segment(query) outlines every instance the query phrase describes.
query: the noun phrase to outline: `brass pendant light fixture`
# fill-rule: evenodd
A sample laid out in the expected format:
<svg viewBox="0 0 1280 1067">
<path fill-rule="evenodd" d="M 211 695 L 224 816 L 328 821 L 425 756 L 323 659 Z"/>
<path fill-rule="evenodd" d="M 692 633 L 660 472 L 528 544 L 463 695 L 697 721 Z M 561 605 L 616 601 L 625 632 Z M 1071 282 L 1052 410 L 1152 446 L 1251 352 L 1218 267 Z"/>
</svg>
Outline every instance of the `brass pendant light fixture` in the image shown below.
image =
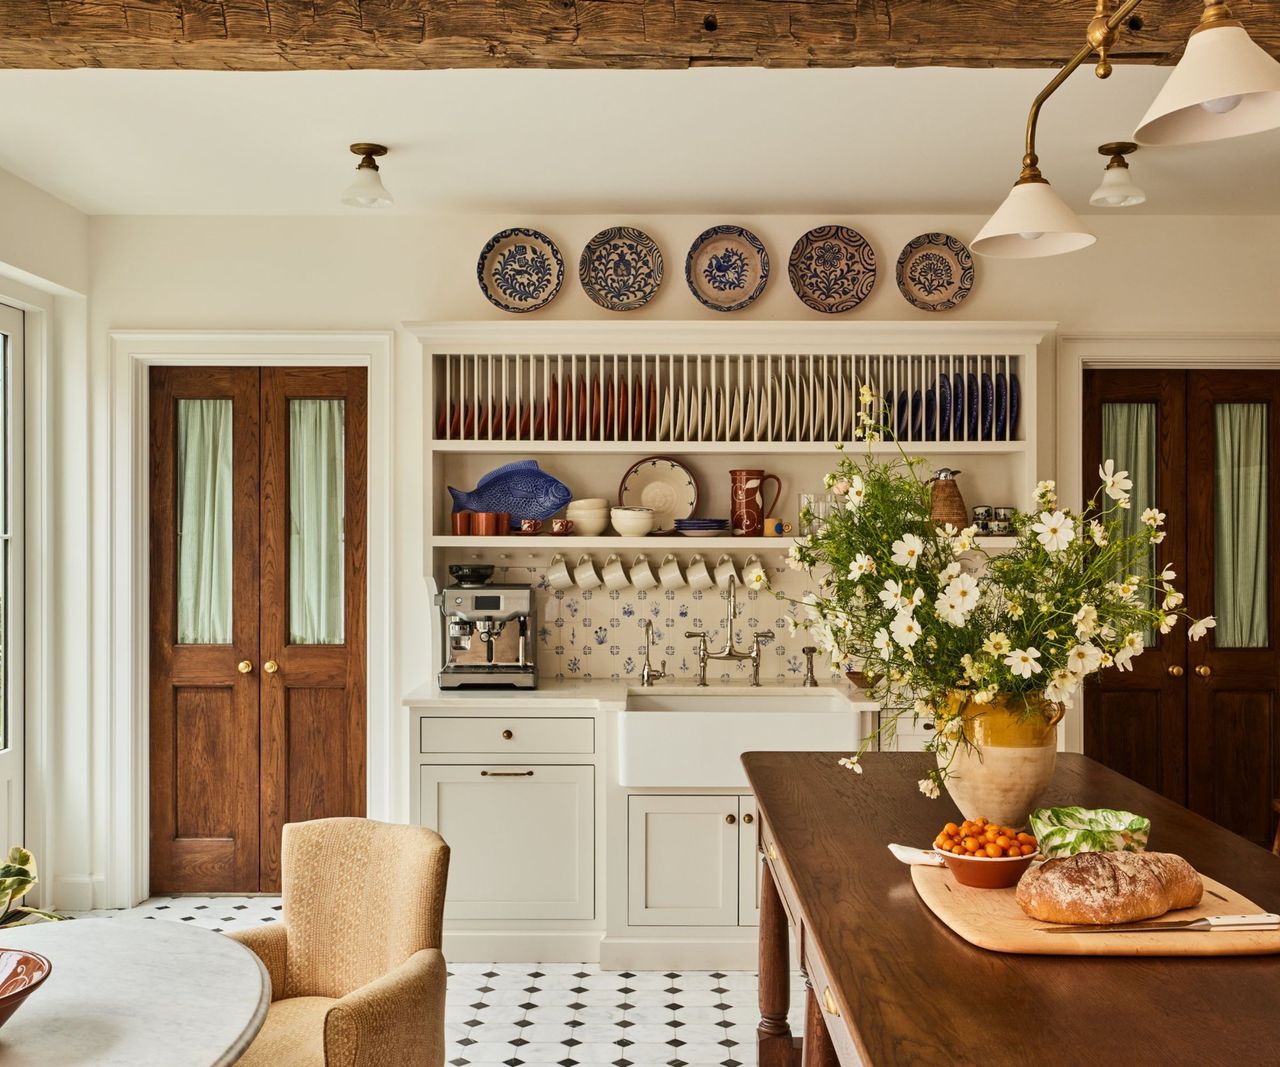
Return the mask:
<svg viewBox="0 0 1280 1067">
<path fill-rule="evenodd" d="M 1113 142 L 1098 149 L 1113 158 L 1103 182 L 1091 203 L 1125 207 L 1145 200 L 1145 194 L 1128 178 L 1125 157 L 1140 144 L 1185 144 L 1231 137 L 1280 127 L 1280 65 L 1253 42 L 1222 0 L 1204 0 L 1204 13 L 1182 57 L 1139 126 L 1133 142 Z M 1080 250 L 1097 239 L 1049 185 L 1039 169 L 1034 143 L 1039 115 L 1044 103 L 1080 65 L 1096 53 L 1095 75 L 1105 80 L 1113 69 L 1108 57 L 1120 29 L 1142 0 L 1124 0 L 1112 15 L 1106 14 L 1107 0 L 1097 0 L 1095 15 L 1088 24 L 1086 42 L 1036 97 L 1029 112 L 1022 170 L 1010 194 L 970 244 L 975 253 L 1004 258 L 1036 258 Z"/>
<path fill-rule="evenodd" d="M 346 205 L 363 208 L 380 208 L 390 206 L 395 200 L 382 183 L 376 158 L 385 156 L 388 150 L 385 146 L 373 143 L 359 142 L 349 146 L 351 152 L 361 158 L 356 170 L 356 177 L 341 195 L 341 202 Z"/>
<path fill-rule="evenodd" d="M 1109 157 L 1101 184 L 1090 197 L 1090 204 L 1097 207 L 1118 208 L 1135 206 L 1146 201 L 1146 194 L 1132 179 L 1126 157 L 1139 150 L 1135 142 L 1109 142 L 1098 147 L 1099 154 Z"/>
</svg>

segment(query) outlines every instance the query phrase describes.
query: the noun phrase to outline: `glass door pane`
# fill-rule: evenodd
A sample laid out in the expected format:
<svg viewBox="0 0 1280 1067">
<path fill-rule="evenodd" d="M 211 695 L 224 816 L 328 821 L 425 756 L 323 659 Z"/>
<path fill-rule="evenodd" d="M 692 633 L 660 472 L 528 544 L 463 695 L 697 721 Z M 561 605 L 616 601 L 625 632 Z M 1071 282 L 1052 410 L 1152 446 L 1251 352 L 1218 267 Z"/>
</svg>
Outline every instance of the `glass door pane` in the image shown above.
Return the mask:
<svg viewBox="0 0 1280 1067">
<path fill-rule="evenodd" d="M 182 399 L 177 401 L 178 598 L 177 602 L 178 644 L 229 644 L 232 638 L 233 404 L 230 398 Z"/>
<path fill-rule="evenodd" d="M 345 401 L 341 399 L 290 399 L 289 404 L 290 474 L 290 589 L 289 640 L 291 644 L 343 644 L 344 638 L 345 490 Z"/>
<path fill-rule="evenodd" d="M 1221 403 L 1215 405 L 1214 507 L 1214 613 L 1217 619 L 1214 642 L 1218 648 L 1257 648 L 1269 646 L 1267 533 L 1268 527 L 1268 405 L 1264 403 Z"/>
<path fill-rule="evenodd" d="M 1141 515 L 1146 508 L 1157 506 L 1157 479 L 1158 415 L 1157 404 L 1150 402 L 1107 402 L 1102 404 L 1102 459 L 1114 459 L 1116 468 L 1128 471 L 1133 484 L 1130 493 L 1131 506 L 1119 513 L 1125 537 L 1136 535 L 1141 527 Z M 1145 559 L 1138 566 L 1139 576 L 1147 580 L 1156 572 L 1154 545 Z M 1143 635 L 1148 647 L 1158 643 L 1158 635 L 1151 629 Z"/>
</svg>

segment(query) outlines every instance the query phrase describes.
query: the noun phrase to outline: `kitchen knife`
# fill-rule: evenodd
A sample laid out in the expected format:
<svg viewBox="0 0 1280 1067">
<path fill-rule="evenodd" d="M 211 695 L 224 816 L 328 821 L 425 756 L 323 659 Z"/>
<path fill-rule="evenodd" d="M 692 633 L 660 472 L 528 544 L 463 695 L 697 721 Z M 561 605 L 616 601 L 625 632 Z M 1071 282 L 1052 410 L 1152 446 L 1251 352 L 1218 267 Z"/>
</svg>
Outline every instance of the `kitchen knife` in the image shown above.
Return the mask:
<svg viewBox="0 0 1280 1067">
<path fill-rule="evenodd" d="M 1269 930 L 1280 929 L 1280 914 L 1268 913 L 1206 916 L 1196 919 L 1110 925 L 1086 925 L 1042 927 L 1043 932 L 1060 934 L 1097 933 L 1211 931 L 1221 929 L 1250 930 Z"/>
</svg>

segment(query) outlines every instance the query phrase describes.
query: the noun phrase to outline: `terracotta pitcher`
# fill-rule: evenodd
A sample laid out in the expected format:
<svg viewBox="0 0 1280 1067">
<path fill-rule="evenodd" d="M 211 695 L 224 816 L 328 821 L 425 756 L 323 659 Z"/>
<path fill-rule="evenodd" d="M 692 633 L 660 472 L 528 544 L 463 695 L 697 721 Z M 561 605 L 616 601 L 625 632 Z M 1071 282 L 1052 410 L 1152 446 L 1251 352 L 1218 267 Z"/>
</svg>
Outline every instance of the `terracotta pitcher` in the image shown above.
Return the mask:
<svg viewBox="0 0 1280 1067">
<path fill-rule="evenodd" d="M 759 469 L 730 469 L 731 485 L 731 519 L 734 536 L 762 536 L 763 515 L 774 513 L 781 492 L 781 485 L 779 477 Z M 767 509 L 763 505 L 763 484 L 771 480 L 775 486 L 775 496 Z"/>
</svg>

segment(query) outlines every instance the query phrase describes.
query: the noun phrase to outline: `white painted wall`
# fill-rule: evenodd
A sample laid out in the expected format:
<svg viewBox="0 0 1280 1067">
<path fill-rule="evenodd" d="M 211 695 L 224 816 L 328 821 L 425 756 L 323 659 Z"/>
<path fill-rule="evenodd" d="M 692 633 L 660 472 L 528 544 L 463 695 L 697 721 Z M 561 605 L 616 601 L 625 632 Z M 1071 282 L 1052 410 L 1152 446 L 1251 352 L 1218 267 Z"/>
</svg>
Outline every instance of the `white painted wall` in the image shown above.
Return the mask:
<svg viewBox="0 0 1280 1067">
<path fill-rule="evenodd" d="M 89 523 L 101 524 L 109 513 L 110 390 L 108 332 L 114 329 L 395 329 L 395 645 L 390 692 L 400 694 L 426 681 L 430 610 L 422 569 L 422 359 L 417 342 L 399 326 L 403 321 L 503 318 L 481 295 L 475 281 L 475 257 L 491 233 L 510 224 L 533 225 L 555 238 L 573 272 L 583 243 L 603 225 L 632 224 L 649 231 L 667 255 L 667 280 L 658 297 L 637 318 L 705 320 L 720 318 L 694 302 L 683 282 L 684 251 L 702 227 L 729 220 L 753 227 L 771 251 L 775 274 L 762 299 L 734 319 L 816 319 L 793 295 L 785 277 L 785 259 L 795 238 L 813 224 L 848 221 L 867 235 L 880 254 L 882 277 L 859 319 L 929 319 L 900 298 L 892 274 L 899 248 L 920 231 L 945 230 L 969 240 L 982 222 L 978 217 L 740 217 L 732 219 L 685 216 L 388 216 L 221 218 L 97 217 L 90 220 L 88 421 L 74 402 L 62 412 L 57 435 L 73 457 L 78 443 L 87 450 Z M 1014 263 L 980 260 L 976 292 L 954 315 L 969 319 L 1057 320 L 1061 332 L 1279 332 L 1280 324 L 1272 251 L 1280 241 L 1280 217 L 1091 217 L 1100 243 L 1086 252 L 1051 260 Z M 102 554 L 79 558 L 70 544 L 57 546 L 63 582 L 92 613 L 93 646 L 85 673 L 76 667 L 59 714 L 56 876 L 61 906 L 96 898 L 110 857 L 113 828 L 106 824 L 108 774 L 103 660 L 109 615 Z M 615 318 L 589 301 L 573 277 L 539 318 Z M 1041 455 L 1053 456 L 1052 367 L 1042 370 Z M 81 484 L 76 471 L 65 471 L 68 486 Z M 81 511 L 67 512 L 68 521 L 81 522 Z"/>
</svg>

